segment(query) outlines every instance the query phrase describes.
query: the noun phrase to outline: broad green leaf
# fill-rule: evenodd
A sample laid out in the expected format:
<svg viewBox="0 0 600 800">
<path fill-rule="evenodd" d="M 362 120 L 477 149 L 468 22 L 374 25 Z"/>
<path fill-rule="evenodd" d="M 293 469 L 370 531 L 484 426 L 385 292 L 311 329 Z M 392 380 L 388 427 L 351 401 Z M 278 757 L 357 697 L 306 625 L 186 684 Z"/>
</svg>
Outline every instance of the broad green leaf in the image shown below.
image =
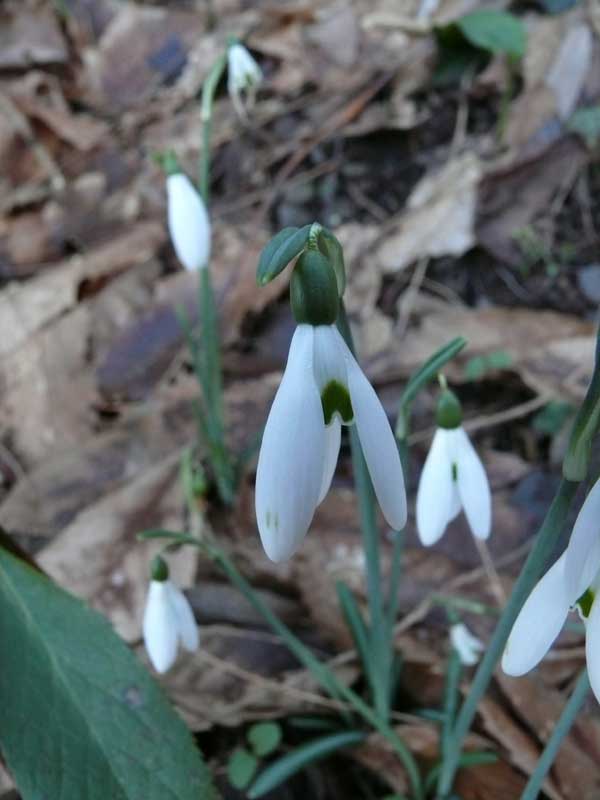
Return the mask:
<svg viewBox="0 0 600 800">
<path fill-rule="evenodd" d="M 244 748 L 236 748 L 233 753 L 229 761 L 227 771 L 229 782 L 237 789 L 241 790 L 246 788 L 252 779 L 258 767 L 258 762 L 257 758 Z"/>
<path fill-rule="evenodd" d="M 505 53 L 518 59 L 524 55 L 526 46 L 526 33 L 523 23 L 516 17 L 510 13 L 493 10 L 479 10 L 468 14 L 457 20 L 456 24 L 468 41 L 475 46 L 493 53 Z"/>
<path fill-rule="evenodd" d="M 261 722 L 251 726 L 247 734 L 247 738 L 256 756 L 263 757 L 271 753 L 279 746 L 282 737 L 281 726 L 275 722 Z"/>
<path fill-rule="evenodd" d="M 311 226 L 307 225 L 302 228 L 290 227 L 283 229 L 270 240 L 261 252 L 257 269 L 257 283 L 261 286 L 266 285 L 285 269 L 292 259 L 296 257 L 306 246 Z"/>
<path fill-rule="evenodd" d="M 581 108 L 575 111 L 568 122 L 569 129 L 580 135 L 585 141 L 588 147 L 592 148 L 596 146 L 600 140 L 600 105 Z"/>
<path fill-rule="evenodd" d="M 0 703 L 2 718 L 0 729 L 0 750 L 23 797 L 29 800 L 109 800 L 192 800 L 217 798 L 209 773 L 187 729 L 144 667 L 101 616 L 51 582 L 47 577 L 0 547 L 0 651 L 3 657 L 0 672 Z"/>
<path fill-rule="evenodd" d="M 261 797 L 274 789 L 293 775 L 310 764 L 326 757 L 340 749 L 361 742 L 366 738 L 366 734 L 360 731 L 350 731 L 320 738 L 298 748 L 278 759 L 262 771 L 248 792 L 248 797 L 252 800 Z"/>
</svg>

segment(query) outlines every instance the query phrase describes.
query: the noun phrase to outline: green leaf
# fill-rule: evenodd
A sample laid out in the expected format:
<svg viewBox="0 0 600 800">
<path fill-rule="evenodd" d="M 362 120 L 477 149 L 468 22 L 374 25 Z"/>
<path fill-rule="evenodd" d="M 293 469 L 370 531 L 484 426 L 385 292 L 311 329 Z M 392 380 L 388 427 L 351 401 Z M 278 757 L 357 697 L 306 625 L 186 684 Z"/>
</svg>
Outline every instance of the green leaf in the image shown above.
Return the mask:
<svg viewBox="0 0 600 800">
<path fill-rule="evenodd" d="M 337 750 L 360 742 L 366 738 L 366 734 L 360 731 L 350 731 L 320 738 L 298 748 L 282 757 L 271 764 L 261 772 L 248 793 L 248 797 L 252 800 L 261 797 L 274 789 L 293 775 L 310 764 L 328 756 Z"/>
<path fill-rule="evenodd" d="M 229 761 L 227 771 L 229 782 L 237 789 L 241 790 L 246 788 L 252 779 L 258 767 L 258 762 L 257 758 L 244 748 L 237 748 L 233 753 Z"/>
<path fill-rule="evenodd" d="M 364 672 L 374 696 L 376 695 L 376 687 L 377 677 L 373 661 L 373 652 L 369 644 L 369 634 L 362 614 L 349 587 L 342 580 L 335 584 L 339 602 L 345 620 L 351 632 L 352 637 L 362 662 Z"/>
<path fill-rule="evenodd" d="M 499 759 L 495 753 L 482 751 L 475 751 L 462 754 L 458 761 L 458 768 L 471 767 L 496 763 Z M 438 763 L 428 772 L 425 782 L 425 790 L 431 790 L 435 784 L 441 770 L 442 764 Z"/>
<path fill-rule="evenodd" d="M 338 294 L 341 298 L 346 288 L 346 276 L 343 249 L 337 238 L 326 228 L 322 228 L 318 240 L 319 247 L 322 252 L 328 259 L 335 273 L 338 290 Z"/>
<path fill-rule="evenodd" d="M 511 354 L 505 351 L 499 350 L 484 356 L 478 356 L 471 359 L 465 364 L 465 377 L 471 381 L 477 380 L 481 378 L 490 371 L 506 369 L 512 365 L 513 361 Z"/>
<path fill-rule="evenodd" d="M 281 726 L 275 722 L 261 722 L 251 726 L 247 734 L 247 738 L 256 756 L 263 757 L 273 752 L 280 744 L 282 737 Z"/>
<path fill-rule="evenodd" d="M 3 663 L 0 672 L 0 706 L 2 710 L 0 750 L 24 798 L 76 798 L 80 800 L 165 800 L 194 800 L 217 797 L 209 773 L 183 722 L 171 707 L 159 687 L 103 617 L 52 583 L 49 579 L 5 550 L 0 548 L 0 649 Z"/>
<path fill-rule="evenodd" d="M 590 149 L 594 148 L 600 140 L 600 105 L 596 105 L 583 108 L 576 110 L 568 121 L 567 125 L 570 130 L 578 134 L 583 138 Z"/>
<path fill-rule="evenodd" d="M 574 414 L 575 410 L 574 406 L 569 403 L 558 401 L 551 401 L 542 408 L 535 416 L 532 421 L 533 428 L 538 432 L 549 435 L 555 435 L 562 429 L 568 418 Z"/>
<path fill-rule="evenodd" d="M 526 31 L 521 21 L 510 13 L 492 10 L 479 10 L 468 14 L 457 20 L 456 24 L 468 41 L 475 46 L 493 53 L 505 53 L 515 58 L 520 58 L 524 55 L 526 47 Z"/>
<path fill-rule="evenodd" d="M 257 283 L 261 286 L 266 285 L 285 269 L 292 259 L 296 257 L 305 247 L 309 236 L 311 225 L 307 225 L 302 228 L 290 227 L 283 229 L 270 240 L 261 252 L 257 269 Z"/>
</svg>

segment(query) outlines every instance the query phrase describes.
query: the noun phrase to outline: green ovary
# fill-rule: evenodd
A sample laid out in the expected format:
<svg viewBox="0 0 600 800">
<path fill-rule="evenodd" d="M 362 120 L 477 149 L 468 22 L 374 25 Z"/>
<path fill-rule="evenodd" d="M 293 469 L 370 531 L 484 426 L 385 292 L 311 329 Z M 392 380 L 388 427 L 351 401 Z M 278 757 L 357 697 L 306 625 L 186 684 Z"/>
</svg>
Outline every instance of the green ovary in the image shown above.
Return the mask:
<svg viewBox="0 0 600 800">
<path fill-rule="evenodd" d="M 354 415 L 350 395 L 346 387 L 338 381 L 332 380 L 326 385 L 321 393 L 321 400 L 323 409 L 324 419 L 326 425 L 330 424 L 335 413 L 338 413 L 345 424 L 349 424 L 353 421 Z"/>
</svg>

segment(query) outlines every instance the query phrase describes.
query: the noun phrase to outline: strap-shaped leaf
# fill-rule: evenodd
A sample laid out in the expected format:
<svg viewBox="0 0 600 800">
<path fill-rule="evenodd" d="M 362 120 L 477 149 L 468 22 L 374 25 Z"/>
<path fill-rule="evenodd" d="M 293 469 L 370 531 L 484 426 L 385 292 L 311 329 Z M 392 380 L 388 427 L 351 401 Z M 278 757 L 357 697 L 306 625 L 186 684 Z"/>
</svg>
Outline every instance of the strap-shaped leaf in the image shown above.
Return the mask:
<svg viewBox="0 0 600 800">
<path fill-rule="evenodd" d="M 260 773 L 248 793 L 248 797 L 252 799 L 261 797 L 274 789 L 297 772 L 312 763 L 328 756 L 341 748 L 357 744 L 366 739 L 366 734 L 360 731 L 348 731 L 319 738 L 290 752 L 272 763 Z"/>
<path fill-rule="evenodd" d="M 81 800 L 217 800 L 209 773 L 185 726 L 150 675 L 102 617 L 15 556 L 0 547 L 0 707 L 3 711 L 0 726 L 0 750 L 24 799 Z"/>
<path fill-rule="evenodd" d="M 288 264 L 303 250 L 307 242 L 311 225 L 307 225 L 301 228 L 291 227 L 285 228 L 273 237 L 266 245 L 261 253 L 257 270 L 257 283 L 262 286 L 267 284 L 283 271 Z"/>
</svg>

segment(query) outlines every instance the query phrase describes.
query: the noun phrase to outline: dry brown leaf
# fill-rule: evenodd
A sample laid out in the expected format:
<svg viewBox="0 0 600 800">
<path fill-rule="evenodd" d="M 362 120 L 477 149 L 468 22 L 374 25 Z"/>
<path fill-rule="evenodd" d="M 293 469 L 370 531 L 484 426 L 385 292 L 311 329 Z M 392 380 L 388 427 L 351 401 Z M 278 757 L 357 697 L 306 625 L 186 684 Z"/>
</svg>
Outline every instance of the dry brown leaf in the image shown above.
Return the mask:
<svg viewBox="0 0 600 800">
<path fill-rule="evenodd" d="M 174 667 L 161 681 L 165 689 L 192 730 L 196 731 L 207 730 L 215 725 L 236 726 L 246 721 L 292 714 L 329 710 L 335 705 L 321 694 L 313 678 L 303 670 L 294 669 L 297 663 L 285 645 L 271 633 L 221 626 L 209 626 L 200 630 L 201 646 L 195 654 L 182 653 Z M 357 678 L 357 669 L 351 666 L 335 667 L 337 678 L 348 684 Z M 140 657 L 147 661 L 145 653 L 140 649 Z"/>
<path fill-rule="evenodd" d="M 476 155 L 470 152 L 449 162 L 441 169 L 425 176 L 417 185 L 411 194 L 395 228 L 378 249 L 376 255 L 385 273 L 400 271 L 416 260 L 425 256 L 462 255 L 475 244 L 474 231 L 474 222 L 477 199 L 477 188 L 482 172 L 481 165 Z"/>
<path fill-rule="evenodd" d="M 558 192 L 567 192 L 574 182 L 581 168 L 587 161 L 586 151 L 573 137 L 559 138 L 550 147 L 543 141 L 535 147 L 531 156 L 522 156 L 516 162 L 511 155 L 509 162 L 490 169 L 481 183 L 478 202 L 477 241 L 500 260 L 515 265 L 521 264 L 522 254 L 515 237 L 541 213 L 547 213 L 552 200 Z"/>
<path fill-rule="evenodd" d="M 138 541 L 137 534 L 148 529 L 184 530 L 183 510 L 184 506 L 179 479 L 180 455 L 175 454 L 82 511 L 38 556 L 39 565 L 61 586 L 86 601 L 109 618 L 117 631 L 126 640 L 130 642 L 139 639 L 148 584 L 149 565 L 152 558 L 164 545 L 158 540 Z M 172 578 L 179 586 L 188 587 L 195 576 L 198 554 L 197 548 L 184 548 L 168 557 Z"/>
<path fill-rule="evenodd" d="M 127 3 L 122 5 L 104 30 L 97 48 L 88 48 L 84 53 L 86 68 L 87 100 L 107 113 L 113 115 L 120 113 L 126 109 L 139 107 L 148 101 L 161 85 L 173 80 L 184 69 L 190 47 L 201 38 L 205 30 L 204 14 L 199 10 L 194 13 L 157 7 L 139 6 Z"/>
<path fill-rule="evenodd" d="M 558 795 L 565 800 L 593 800 L 600 795 L 600 777 L 594 768 L 600 757 L 600 722 L 595 716 L 580 714 L 570 733 L 565 739 L 555 760 L 550 774 L 558 790 Z M 547 742 L 564 707 L 565 697 L 563 693 L 550 688 L 538 679 L 527 676 L 515 679 L 499 673 L 498 680 L 505 694 L 509 698 L 514 711 L 527 727 L 538 735 L 542 742 Z"/>
<path fill-rule="evenodd" d="M 29 68 L 33 65 L 63 64 L 67 61 L 68 55 L 67 48 L 55 15 L 51 6 L 23 2 L 8 4 L 0 12 L 0 69 L 9 70 Z"/>
<path fill-rule="evenodd" d="M 458 360 L 458 365 L 462 360 L 500 350 L 508 353 L 511 358 L 511 368 L 518 372 L 526 384 L 538 394 L 552 395 L 572 400 L 581 399 L 586 390 L 592 368 L 595 336 L 593 323 L 569 315 L 556 312 L 506 308 L 468 309 L 438 306 L 437 311 L 430 310 L 420 318 L 419 325 L 408 331 L 402 346 L 395 355 L 405 374 L 413 370 L 434 352 L 455 336 L 464 335 L 470 344 Z M 455 375 L 460 381 L 464 374 L 459 366 L 455 366 Z"/>
</svg>

